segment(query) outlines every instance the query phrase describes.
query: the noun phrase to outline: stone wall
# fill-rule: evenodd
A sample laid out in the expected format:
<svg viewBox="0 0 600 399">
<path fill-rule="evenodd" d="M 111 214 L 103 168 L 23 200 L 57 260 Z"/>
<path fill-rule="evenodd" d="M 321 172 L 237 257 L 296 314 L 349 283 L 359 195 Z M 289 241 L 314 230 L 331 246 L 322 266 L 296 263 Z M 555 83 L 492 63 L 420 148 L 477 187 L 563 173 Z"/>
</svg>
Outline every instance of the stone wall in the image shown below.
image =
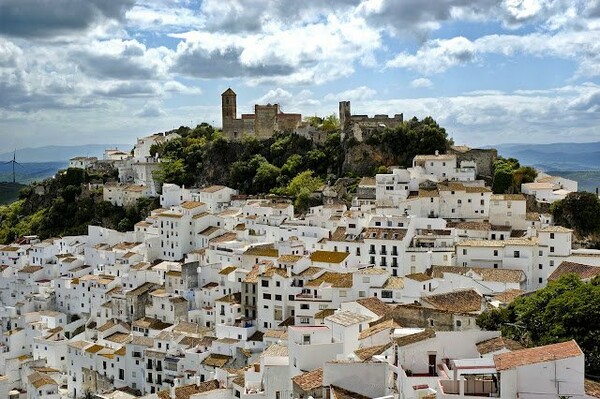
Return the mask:
<svg viewBox="0 0 600 399">
<path fill-rule="evenodd" d="M 463 146 L 453 146 L 446 152 L 457 155 L 457 160 L 460 165 L 460 161 L 474 161 L 477 166 L 477 172 L 479 176 L 492 178 L 493 172 L 493 163 L 498 158 L 498 154 L 496 149 L 490 149 L 470 148 Z"/>
</svg>

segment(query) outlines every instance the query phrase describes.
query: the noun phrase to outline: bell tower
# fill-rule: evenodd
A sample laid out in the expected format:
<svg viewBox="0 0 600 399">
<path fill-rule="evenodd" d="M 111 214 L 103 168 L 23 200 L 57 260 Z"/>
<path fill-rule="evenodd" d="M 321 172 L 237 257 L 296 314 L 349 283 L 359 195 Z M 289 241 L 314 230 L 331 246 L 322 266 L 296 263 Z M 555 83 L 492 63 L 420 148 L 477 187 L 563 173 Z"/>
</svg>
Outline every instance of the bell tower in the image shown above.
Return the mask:
<svg viewBox="0 0 600 399">
<path fill-rule="evenodd" d="M 237 118 L 236 107 L 236 94 L 230 87 L 224 92 L 222 94 L 222 126 L 224 133 L 230 133 L 229 130 L 231 130 L 233 126 L 233 121 Z"/>
</svg>

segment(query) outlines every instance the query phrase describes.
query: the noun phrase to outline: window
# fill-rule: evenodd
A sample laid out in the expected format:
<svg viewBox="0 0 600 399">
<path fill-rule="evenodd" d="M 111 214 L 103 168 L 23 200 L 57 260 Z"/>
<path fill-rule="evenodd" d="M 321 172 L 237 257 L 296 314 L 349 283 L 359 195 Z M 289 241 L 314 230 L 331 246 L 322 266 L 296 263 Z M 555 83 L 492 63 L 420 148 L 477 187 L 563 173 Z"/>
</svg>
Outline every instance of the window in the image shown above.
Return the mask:
<svg viewBox="0 0 600 399">
<path fill-rule="evenodd" d="M 385 290 L 381 292 L 381 296 L 382 298 L 386 298 L 391 299 L 392 297 L 392 292 L 393 291 Z"/>
<path fill-rule="evenodd" d="M 467 255 L 467 249 L 463 249 L 462 252 L 463 255 Z"/>
<path fill-rule="evenodd" d="M 543 256 L 543 251 L 541 250 L 539 250 L 539 256 Z"/>
<path fill-rule="evenodd" d="M 280 281 L 276 281 L 276 287 L 280 287 L 281 284 Z"/>
<path fill-rule="evenodd" d="M 263 293 L 263 299 L 268 300 L 272 299 L 271 298 L 271 294 Z"/>
<path fill-rule="evenodd" d="M 365 276 L 365 277 L 362 278 L 362 282 L 364 283 L 368 283 L 370 282 L 370 278 Z"/>
<path fill-rule="evenodd" d="M 543 267 L 543 265 L 541 263 L 538 265 L 538 267 L 541 271 Z"/>
<path fill-rule="evenodd" d="M 339 292 L 339 296 L 342 297 L 346 297 L 347 295 L 347 294 L 346 290 L 340 290 Z"/>
<path fill-rule="evenodd" d="M 514 251 L 514 258 L 520 258 L 520 251 Z"/>
<path fill-rule="evenodd" d="M 300 307 L 300 309 L 304 310 L 308 310 L 309 308 L 309 304 L 301 304 Z"/>
<path fill-rule="evenodd" d="M 554 265 L 554 260 L 550 260 L 549 265 L 551 267 L 555 266 Z"/>
<path fill-rule="evenodd" d="M 554 253 L 555 251 L 555 249 L 552 245 L 550 248 L 550 253 Z"/>
<path fill-rule="evenodd" d="M 493 252 L 494 256 L 498 256 L 498 250 L 494 250 Z"/>
<path fill-rule="evenodd" d="M 261 286 L 264 287 L 269 287 L 269 281 L 267 280 L 261 280 Z"/>
<path fill-rule="evenodd" d="M 538 281 L 541 285 L 543 283 L 543 279 L 541 276 L 539 279 L 538 277 Z"/>
<path fill-rule="evenodd" d="M 555 234 L 554 233 L 550 233 L 550 239 L 554 239 L 555 238 Z"/>
<path fill-rule="evenodd" d="M 280 295 L 275 295 L 275 300 L 280 301 L 282 300 L 282 296 Z"/>
<path fill-rule="evenodd" d="M 462 322 L 459 320 L 456 321 L 456 326 L 459 327 L 463 326 L 462 325 Z"/>
</svg>

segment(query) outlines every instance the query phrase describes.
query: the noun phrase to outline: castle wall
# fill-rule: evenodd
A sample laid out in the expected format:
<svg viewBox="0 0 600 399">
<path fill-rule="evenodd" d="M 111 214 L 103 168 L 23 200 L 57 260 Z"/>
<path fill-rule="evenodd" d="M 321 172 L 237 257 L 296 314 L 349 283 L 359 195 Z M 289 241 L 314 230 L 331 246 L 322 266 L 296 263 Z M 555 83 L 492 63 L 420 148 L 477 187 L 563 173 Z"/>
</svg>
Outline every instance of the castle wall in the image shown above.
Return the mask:
<svg viewBox="0 0 600 399">
<path fill-rule="evenodd" d="M 276 126 L 277 115 L 279 112 L 279 107 L 276 103 L 275 105 L 255 105 L 255 114 L 254 133 L 257 139 L 266 139 L 270 138 L 273 134 Z"/>
<path fill-rule="evenodd" d="M 447 152 L 447 153 L 456 155 L 458 163 L 465 161 L 473 161 L 476 163 L 478 175 L 492 177 L 493 169 L 493 164 L 497 158 L 498 154 L 496 149 L 483 149 L 475 148 L 455 147 L 451 147 Z"/>
</svg>

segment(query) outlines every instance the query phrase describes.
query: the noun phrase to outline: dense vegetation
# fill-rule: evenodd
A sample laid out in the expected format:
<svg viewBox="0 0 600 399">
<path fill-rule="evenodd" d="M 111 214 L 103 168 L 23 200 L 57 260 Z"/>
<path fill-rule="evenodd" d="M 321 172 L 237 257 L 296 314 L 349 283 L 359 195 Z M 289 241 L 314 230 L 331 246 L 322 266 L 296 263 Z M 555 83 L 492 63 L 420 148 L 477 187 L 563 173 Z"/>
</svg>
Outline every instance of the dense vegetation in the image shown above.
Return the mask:
<svg viewBox="0 0 600 399">
<path fill-rule="evenodd" d="M 150 210 L 159 207 L 155 199 L 142 199 L 133 207 L 127 209 L 113 205 L 103 200 L 102 189 L 90 189 L 89 183 L 100 183 L 116 177 L 114 174 L 96 173 L 70 168 L 57 174 L 55 178 L 24 188 L 21 192 L 18 201 L 6 206 L 0 206 L 0 243 L 9 243 L 19 236 L 35 234 L 43 238 L 67 235 L 87 234 L 88 224 L 99 225 L 123 231 L 132 230 L 134 224 L 146 217 Z"/>
<path fill-rule="evenodd" d="M 518 160 L 514 158 L 508 158 L 498 157 L 493 166 L 494 170 L 492 185 L 493 192 L 497 194 L 510 193 L 521 193 L 521 184 L 526 183 L 533 182 L 537 176 L 537 172 L 534 168 L 527 166 L 521 166 Z"/>
<path fill-rule="evenodd" d="M 545 345 L 575 339 L 585 354 L 586 360 L 586 374 L 600 376 L 600 278 L 596 278 L 590 282 L 583 282 L 577 275 L 569 274 L 556 281 L 549 283 L 546 287 L 526 296 L 521 296 L 507 307 L 484 312 L 477 320 L 477 324 L 482 328 L 488 330 L 500 330 L 504 336 L 518 341 L 527 346 Z"/>
<path fill-rule="evenodd" d="M 301 192 L 305 198 L 307 189 L 298 190 L 298 182 L 306 182 L 318 188 L 322 183 L 352 172 L 346 164 L 361 161 L 347 158 L 348 149 L 359 144 L 354 138 L 342 139 L 337 118 L 331 116 L 324 119 L 312 116 L 309 122 L 327 134 L 323 142 L 314 142 L 300 135 L 280 132 L 269 139 L 260 141 L 251 137 L 246 137 L 240 142 L 230 142 L 224 139 L 221 134 L 208 124 L 201 124 L 195 128 L 181 127 L 173 132 L 182 136 L 152 148 L 152 153 L 159 155 L 163 162 L 156 176 L 158 180 L 189 186 L 211 184 L 226 184 L 244 194 L 275 193 L 297 197 Z M 450 144 L 445 129 L 441 128 L 430 116 L 420 121 L 414 118 L 395 129 L 381 129 L 368 135 L 365 144 L 381 154 L 380 162 L 370 169 L 370 174 L 374 174 L 381 165 L 393 165 L 410 166 L 413 157 L 418 154 L 433 154 L 436 150 L 444 153 Z"/>
</svg>

